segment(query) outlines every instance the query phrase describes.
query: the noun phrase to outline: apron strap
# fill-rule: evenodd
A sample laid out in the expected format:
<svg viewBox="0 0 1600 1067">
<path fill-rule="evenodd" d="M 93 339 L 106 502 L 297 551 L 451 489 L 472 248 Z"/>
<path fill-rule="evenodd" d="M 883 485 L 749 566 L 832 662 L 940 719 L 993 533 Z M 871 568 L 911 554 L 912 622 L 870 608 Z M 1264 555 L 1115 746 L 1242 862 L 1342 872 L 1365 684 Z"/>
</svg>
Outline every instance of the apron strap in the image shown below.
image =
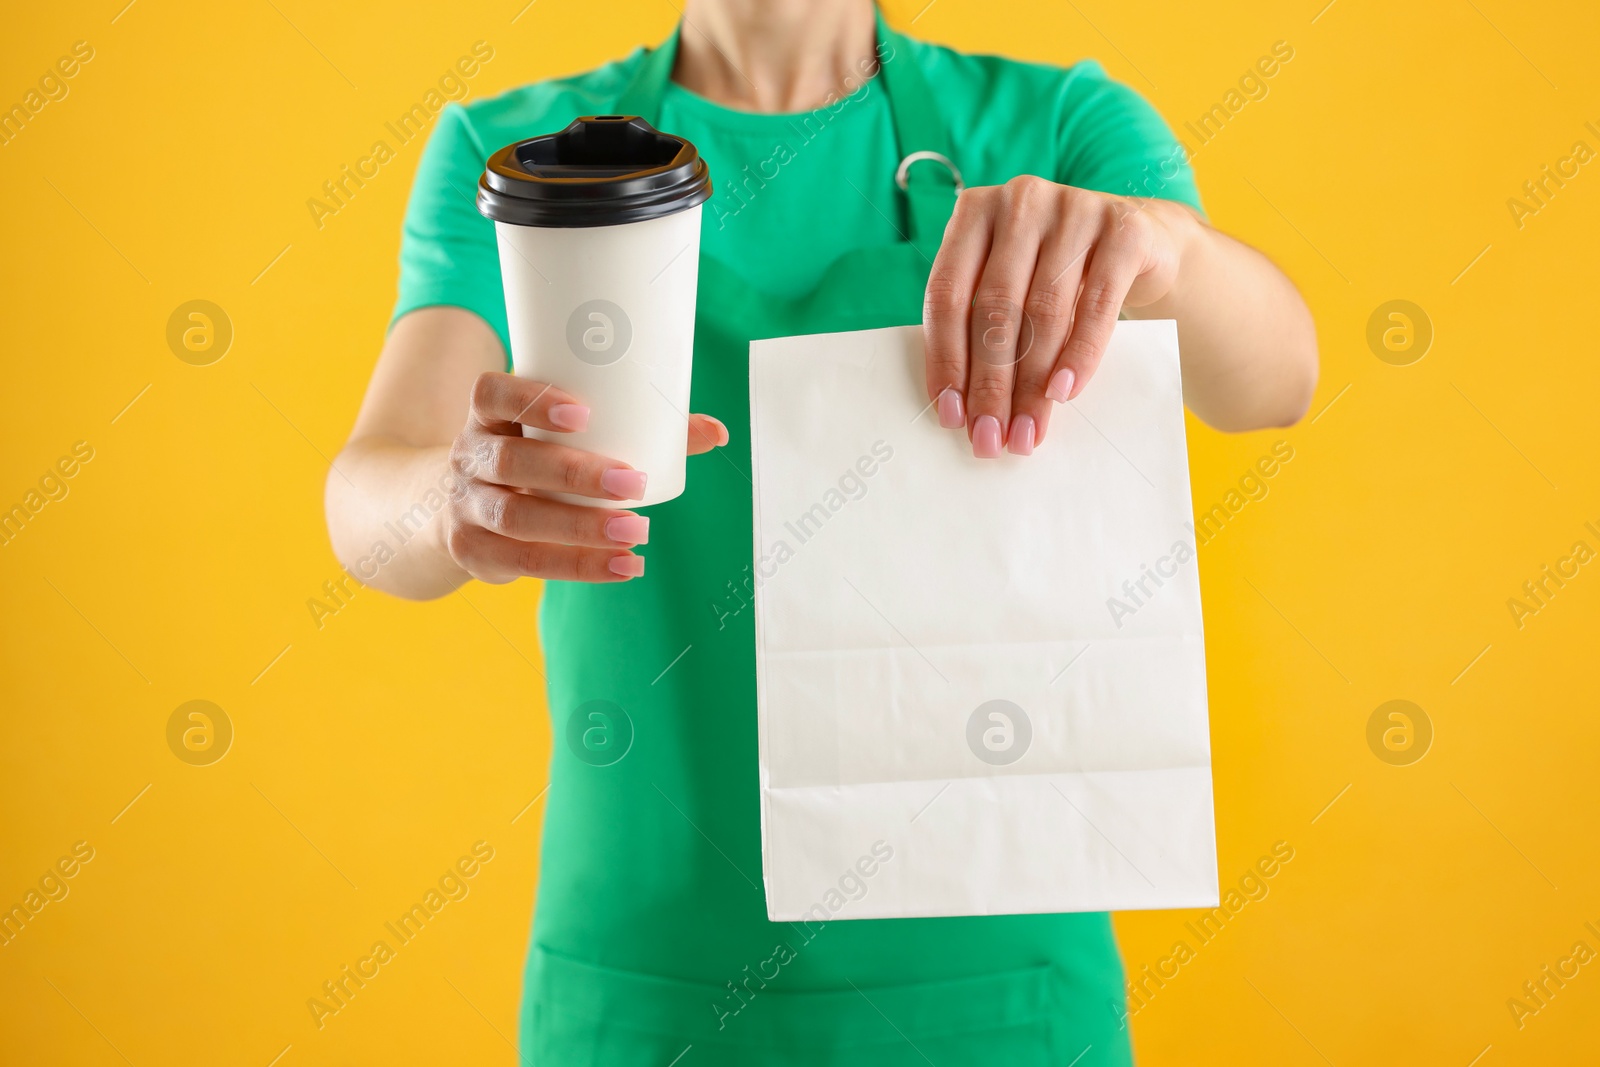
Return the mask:
<svg viewBox="0 0 1600 1067">
<path fill-rule="evenodd" d="M 879 76 L 889 100 L 901 160 L 894 179 L 901 194 L 901 212 L 907 238 L 929 261 L 937 250 L 963 182 L 954 158 L 947 130 L 940 119 L 934 97 L 909 50 L 907 39 L 888 27 L 880 10 L 875 7 L 879 53 Z M 616 106 L 617 113 L 638 115 L 658 125 L 662 100 L 675 63 L 681 31 L 681 24 L 661 45 L 647 53 Z"/>
<path fill-rule="evenodd" d="M 906 38 L 890 29 L 880 10 L 876 11 L 880 49 L 880 75 L 889 97 L 901 160 L 894 179 L 903 196 L 907 236 L 929 262 L 937 250 L 954 207 L 956 194 L 963 188 L 963 180 L 955 162 L 947 130 L 938 115 L 936 101 L 912 54 Z"/>
<path fill-rule="evenodd" d="M 646 53 L 633 79 L 616 104 L 616 113 L 643 117 L 653 125 L 659 125 L 661 105 L 675 62 L 682 25 L 676 27 L 662 44 Z"/>
</svg>

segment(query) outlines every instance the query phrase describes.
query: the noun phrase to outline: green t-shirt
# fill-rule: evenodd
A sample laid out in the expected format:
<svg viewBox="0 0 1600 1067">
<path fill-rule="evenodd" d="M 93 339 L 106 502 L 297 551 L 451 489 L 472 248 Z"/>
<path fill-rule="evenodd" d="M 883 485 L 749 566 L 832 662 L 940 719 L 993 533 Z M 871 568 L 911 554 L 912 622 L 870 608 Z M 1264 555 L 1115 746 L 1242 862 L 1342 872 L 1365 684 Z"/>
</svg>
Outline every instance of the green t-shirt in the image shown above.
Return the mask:
<svg viewBox="0 0 1600 1067">
<path fill-rule="evenodd" d="M 757 289 L 793 297 L 806 292 L 839 254 L 898 240 L 893 179 L 898 161 L 888 98 L 877 78 L 829 106 L 795 114 L 761 114 L 727 109 L 673 84 L 663 102 L 659 128 L 690 140 L 709 164 L 716 191 L 703 213 L 702 252 L 735 268 Z M 1035 174 L 1067 185 L 1125 195 L 1162 197 L 1200 208 L 1193 176 L 1180 145 L 1156 111 L 1133 90 L 1109 79 L 1094 60 L 1063 68 L 968 54 L 913 40 L 906 48 L 935 94 L 967 186 L 998 184 L 1020 174 Z M 489 154 L 508 143 L 561 129 L 578 115 L 610 113 L 646 54 L 641 50 L 585 74 L 533 84 L 483 100 L 444 108 L 420 164 L 404 223 L 399 294 L 393 318 L 431 304 L 465 307 L 487 320 L 506 345 L 507 327 L 493 226 L 475 208 L 476 186 Z"/>
</svg>

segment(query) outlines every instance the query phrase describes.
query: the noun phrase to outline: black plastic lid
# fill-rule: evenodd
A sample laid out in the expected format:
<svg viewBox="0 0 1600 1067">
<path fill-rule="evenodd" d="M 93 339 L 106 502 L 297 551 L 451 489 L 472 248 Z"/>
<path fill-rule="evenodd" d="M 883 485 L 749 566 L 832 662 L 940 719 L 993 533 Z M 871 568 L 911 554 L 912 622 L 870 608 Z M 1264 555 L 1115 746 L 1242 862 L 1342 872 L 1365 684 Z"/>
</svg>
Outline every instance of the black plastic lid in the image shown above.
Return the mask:
<svg viewBox="0 0 1600 1067">
<path fill-rule="evenodd" d="M 645 119 L 636 116 L 604 115 L 579 117 L 561 132 L 520 141 L 499 149 L 489 159 L 479 183 L 477 205 L 483 215 L 497 222 L 546 227 L 597 227 L 640 221 L 672 214 L 706 202 L 712 191 L 708 168 L 690 141 L 655 130 Z"/>
</svg>

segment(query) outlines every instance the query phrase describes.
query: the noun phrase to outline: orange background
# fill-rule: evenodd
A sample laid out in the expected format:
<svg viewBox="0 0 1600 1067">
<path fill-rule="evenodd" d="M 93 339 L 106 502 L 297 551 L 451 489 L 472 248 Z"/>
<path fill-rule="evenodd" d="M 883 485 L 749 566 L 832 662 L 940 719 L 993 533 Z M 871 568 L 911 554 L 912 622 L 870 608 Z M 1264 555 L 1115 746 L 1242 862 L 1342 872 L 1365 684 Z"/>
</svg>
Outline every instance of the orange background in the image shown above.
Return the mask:
<svg viewBox="0 0 1600 1067">
<path fill-rule="evenodd" d="M 1 907 L 18 902 L 81 840 L 94 855 L 0 952 L 0 1060 L 79 1064 L 511 1062 L 549 747 L 531 581 L 410 605 L 364 590 L 318 625 L 306 603 L 341 575 L 322 526 L 322 480 L 353 419 L 392 305 L 399 222 L 421 143 L 411 142 L 319 230 L 305 205 L 481 39 L 495 54 L 470 81 L 472 97 L 595 65 L 665 35 L 678 15 L 670 2 L 470 1 L 445 5 L 248 3 L 220 7 L 112 0 L 9 10 L 0 40 L 0 107 L 19 101 L 80 40 L 94 55 L 0 152 L 5 231 L 0 510 L 61 487 L 0 550 L 4 605 Z M 1593 846 L 1600 566 L 1588 563 L 1519 627 L 1506 602 L 1600 526 L 1592 307 L 1600 172 L 1588 162 L 1520 221 L 1506 203 L 1581 142 L 1600 150 L 1595 6 L 1484 1 L 1195 4 L 921 1 L 887 5 L 897 27 L 957 47 L 1061 64 L 1091 55 L 1150 98 L 1179 130 L 1211 109 L 1278 40 L 1295 54 L 1195 157 L 1214 222 L 1264 249 L 1300 283 L 1316 315 L 1325 363 L 1312 418 L 1291 430 L 1227 437 L 1190 423 L 1195 506 L 1206 511 L 1279 439 L 1295 454 L 1200 552 L 1209 650 L 1221 876 L 1227 885 L 1283 840 L 1295 855 L 1131 1020 L 1144 1064 L 1580 1064 L 1600 1045 L 1600 966 L 1588 963 L 1519 1028 L 1506 1002 L 1582 941 L 1600 951 L 1600 861 Z M 494 852 L 432 924 L 319 1031 L 305 1004 L 481 840 Z M 195 699 L 220 707 L 235 736 L 219 763 L 188 766 L 167 743 L 174 709 Z M 227 353 L 201 367 L 174 356 L 168 318 L 189 300 L 213 301 L 233 325 Z M 1161 911 L 1116 919 L 1131 972 L 1167 957 L 1192 914 Z M 1411 751 L 1368 747 L 1368 718 L 1396 698 L 1418 705 L 1434 736 L 1420 762 Z M 1395 299 L 1417 304 L 1434 333 L 1426 354 L 1369 347 L 1368 318 Z M 45 478 L 79 441 L 93 453 L 59 484 Z"/>
</svg>

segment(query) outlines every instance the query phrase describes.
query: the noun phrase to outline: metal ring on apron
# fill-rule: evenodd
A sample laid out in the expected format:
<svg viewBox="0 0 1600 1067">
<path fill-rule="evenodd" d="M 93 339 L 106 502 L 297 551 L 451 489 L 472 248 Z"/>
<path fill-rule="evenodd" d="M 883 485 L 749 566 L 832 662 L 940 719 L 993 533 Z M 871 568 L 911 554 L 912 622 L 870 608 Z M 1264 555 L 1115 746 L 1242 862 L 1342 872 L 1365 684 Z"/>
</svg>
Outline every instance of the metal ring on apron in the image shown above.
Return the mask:
<svg viewBox="0 0 1600 1067">
<path fill-rule="evenodd" d="M 908 190 L 908 176 L 911 165 L 918 161 L 927 160 L 938 162 L 949 170 L 954 181 L 955 190 L 958 195 L 964 190 L 964 183 L 961 173 L 952 160 L 937 151 L 921 150 L 912 153 L 904 157 L 899 164 L 895 176 L 896 185 L 903 191 Z"/>
</svg>

